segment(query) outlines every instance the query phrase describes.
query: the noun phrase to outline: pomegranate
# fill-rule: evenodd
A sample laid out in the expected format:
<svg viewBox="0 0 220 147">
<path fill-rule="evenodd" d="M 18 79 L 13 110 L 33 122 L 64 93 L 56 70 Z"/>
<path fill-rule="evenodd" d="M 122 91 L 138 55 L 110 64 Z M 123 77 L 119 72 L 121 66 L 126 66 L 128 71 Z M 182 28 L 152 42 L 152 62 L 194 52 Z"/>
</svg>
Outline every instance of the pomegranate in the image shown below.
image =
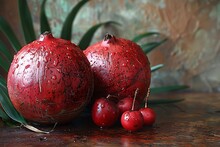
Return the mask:
<svg viewBox="0 0 220 147">
<path fill-rule="evenodd" d="M 138 98 L 137 101 L 142 102 L 146 95 L 150 84 L 151 73 L 150 66 L 148 59 L 144 52 L 142 50 L 140 46 L 133 42 L 129 40 L 121 38 L 116 38 L 114 35 L 106 34 L 103 41 L 98 42 L 88 47 L 84 52 L 88 59 L 90 63 L 92 70 L 94 74 L 94 99 L 98 97 L 103 97 L 108 94 L 118 96 L 118 101 L 126 97 L 132 97 L 136 89 L 139 88 Z"/>
<path fill-rule="evenodd" d="M 70 121 L 78 115 L 82 111 L 89 102 L 91 98 L 93 90 L 93 76 L 89 62 L 79 47 L 69 41 L 53 37 L 51 33 L 46 32 L 40 36 L 39 39 L 23 47 L 14 58 L 10 67 L 8 74 L 7 84 L 8 88 L 9 96 L 14 106 L 21 115 L 28 120 L 35 122 L 47 124 L 56 123 L 65 123 Z"/>
</svg>

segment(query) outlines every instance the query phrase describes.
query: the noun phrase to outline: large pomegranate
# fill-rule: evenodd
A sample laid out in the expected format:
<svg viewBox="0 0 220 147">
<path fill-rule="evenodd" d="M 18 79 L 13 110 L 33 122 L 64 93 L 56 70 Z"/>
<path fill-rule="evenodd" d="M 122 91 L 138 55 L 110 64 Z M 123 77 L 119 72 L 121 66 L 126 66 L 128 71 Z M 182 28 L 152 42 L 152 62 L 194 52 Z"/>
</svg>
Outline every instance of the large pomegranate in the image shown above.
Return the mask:
<svg viewBox="0 0 220 147">
<path fill-rule="evenodd" d="M 91 67 L 94 74 L 94 86 L 95 84 L 94 93 L 94 97 L 104 97 L 108 95 L 108 94 L 117 96 L 119 100 L 126 97 L 133 97 L 136 89 L 139 88 L 139 91 L 137 96 L 137 100 L 141 102 L 145 97 L 147 93 L 150 83 L 151 74 L 150 65 L 147 57 L 139 46 L 135 43 L 129 40 L 121 38 L 117 38 L 113 35 L 107 34 L 104 38 L 104 40 L 96 43 L 88 47 L 84 52 L 90 62 Z"/>
<path fill-rule="evenodd" d="M 75 117 L 83 110 L 90 100 L 93 92 L 93 76 L 89 62 L 79 47 L 69 41 L 52 37 L 51 33 L 46 32 L 39 37 L 39 39 L 23 47 L 14 58 L 8 73 L 7 85 L 8 87 L 9 96 L 14 106 L 20 114 L 28 120 L 40 123 L 48 124 L 57 122 L 60 123 L 64 123 L 70 121 Z"/>
</svg>

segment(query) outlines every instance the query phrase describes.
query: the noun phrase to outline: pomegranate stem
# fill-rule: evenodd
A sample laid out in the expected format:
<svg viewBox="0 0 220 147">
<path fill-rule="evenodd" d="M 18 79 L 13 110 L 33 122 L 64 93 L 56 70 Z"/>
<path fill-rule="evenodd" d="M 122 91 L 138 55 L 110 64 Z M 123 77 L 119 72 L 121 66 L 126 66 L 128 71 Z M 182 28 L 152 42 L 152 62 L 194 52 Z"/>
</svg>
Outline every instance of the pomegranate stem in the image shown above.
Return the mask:
<svg viewBox="0 0 220 147">
<path fill-rule="evenodd" d="M 111 39 L 113 36 L 111 34 L 107 33 L 104 37 L 104 41 Z"/>
</svg>

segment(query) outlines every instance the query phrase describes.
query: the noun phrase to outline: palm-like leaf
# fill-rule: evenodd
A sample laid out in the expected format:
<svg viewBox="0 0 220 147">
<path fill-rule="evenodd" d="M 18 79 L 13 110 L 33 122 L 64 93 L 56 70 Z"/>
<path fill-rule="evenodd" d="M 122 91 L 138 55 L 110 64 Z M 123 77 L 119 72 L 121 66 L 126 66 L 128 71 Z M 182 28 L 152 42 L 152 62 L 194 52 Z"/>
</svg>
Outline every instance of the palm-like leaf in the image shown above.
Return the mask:
<svg viewBox="0 0 220 147">
<path fill-rule="evenodd" d="M 22 30 L 23 28 L 23 33 L 26 43 L 29 43 L 35 40 L 36 38 L 34 29 L 33 24 L 33 23 L 30 11 L 26 0 L 18 0 L 19 14 L 21 22 Z"/>
<path fill-rule="evenodd" d="M 13 120 L 22 124 L 27 124 L 27 123 L 23 117 L 16 111 L 11 102 L 8 96 L 7 89 L 5 89 L 2 87 L 0 87 L 0 99 L 1 105 L 8 116 Z"/>
<path fill-rule="evenodd" d="M 151 68 L 151 72 L 154 72 L 158 70 L 164 66 L 163 64 L 159 64 L 157 65 L 156 65 L 152 67 Z"/>
<path fill-rule="evenodd" d="M 45 8 L 46 0 L 43 0 L 42 4 L 41 5 L 40 20 L 40 24 L 41 34 L 45 32 L 46 31 L 52 32 L 51 31 L 51 30 L 47 17 L 45 12 Z"/>
<path fill-rule="evenodd" d="M 0 31 L 4 34 L 11 44 L 15 52 L 17 52 L 21 47 L 21 45 L 18 40 L 13 31 L 8 23 L 4 18 L 0 16 Z"/>
<path fill-rule="evenodd" d="M 144 38 L 145 38 L 156 35 L 160 35 L 160 33 L 156 32 L 145 32 L 147 33 L 143 33 L 136 36 L 132 39 L 133 42 L 137 42 Z"/>
<path fill-rule="evenodd" d="M 77 14 L 80 9 L 84 4 L 88 2 L 88 0 L 83 0 L 81 1 L 74 7 L 73 8 L 69 14 L 68 15 L 63 25 L 63 27 L 61 31 L 61 38 L 68 40 L 71 40 L 72 26 L 72 25 Z"/>
<path fill-rule="evenodd" d="M 106 21 L 108 22 L 100 23 L 98 24 L 93 26 L 84 34 L 79 43 L 80 44 L 78 44 L 81 49 L 84 50 L 89 46 L 92 39 L 95 33 L 98 29 L 99 28 L 104 25 L 112 24 L 119 25 L 121 25 L 117 22 L 113 21 Z"/>
</svg>

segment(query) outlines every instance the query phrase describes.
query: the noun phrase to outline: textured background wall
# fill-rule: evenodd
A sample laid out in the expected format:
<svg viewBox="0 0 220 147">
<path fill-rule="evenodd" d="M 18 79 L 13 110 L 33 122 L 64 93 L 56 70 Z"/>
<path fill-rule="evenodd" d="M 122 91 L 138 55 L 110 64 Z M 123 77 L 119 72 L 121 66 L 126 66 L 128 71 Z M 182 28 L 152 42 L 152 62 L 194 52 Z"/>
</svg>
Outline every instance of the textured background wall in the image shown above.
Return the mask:
<svg viewBox="0 0 220 147">
<path fill-rule="evenodd" d="M 148 31 L 157 31 L 161 33 L 169 39 L 168 42 L 148 55 L 151 63 L 153 65 L 164 63 L 165 67 L 157 72 L 153 73 L 152 86 L 161 85 L 186 84 L 191 86 L 192 90 L 199 91 L 207 91 L 211 92 L 216 91 L 220 91 L 220 24 L 220 0 L 134 0 L 113 0 L 109 1 L 103 0 L 92 0 L 82 8 L 77 16 L 73 32 L 73 41 L 77 43 L 82 35 L 88 28 L 97 23 L 109 20 L 115 20 L 121 23 L 122 27 L 117 27 L 107 26 L 97 32 L 93 42 L 100 40 L 107 31 L 116 34 L 116 35 L 130 39 L 136 35 Z M 66 0 L 48 0 L 46 5 L 47 11 L 47 15 L 52 26 L 52 30 L 55 36 L 59 36 L 62 24 L 68 13 L 71 9 L 78 1 Z M 22 36 L 18 28 L 16 14 L 17 16 L 16 3 L 12 0 L 0 0 L 3 8 L 2 12 L 13 25 L 14 29 L 18 32 L 18 36 Z M 35 22 L 35 28 L 38 33 L 39 31 L 39 6 L 42 1 L 30 0 L 28 2 L 33 13 L 33 18 Z M 15 15 L 10 16 L 11 12 Z M 14 9 L 12 11 L 12 5 Z"/>
</svg>

